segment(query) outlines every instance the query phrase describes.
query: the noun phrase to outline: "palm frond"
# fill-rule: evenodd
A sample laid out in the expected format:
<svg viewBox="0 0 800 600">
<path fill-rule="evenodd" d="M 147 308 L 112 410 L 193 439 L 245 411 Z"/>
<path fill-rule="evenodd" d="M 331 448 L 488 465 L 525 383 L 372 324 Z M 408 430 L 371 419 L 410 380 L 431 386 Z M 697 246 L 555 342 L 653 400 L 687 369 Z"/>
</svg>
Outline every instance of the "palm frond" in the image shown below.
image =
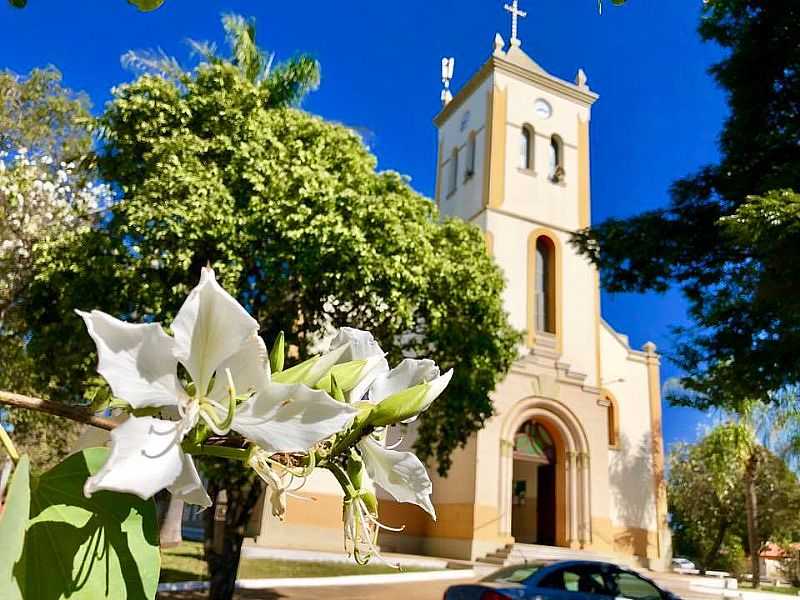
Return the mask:
<svg viewBox="0 0 800 600">
<path fill-rule="evenodd" d="M 222 21 L 226 34 L 227 41 L 232 51 L 232 63 L 238 67 L 248 80 L 257 83 L 261 81 L 265 75 L 270 61 L 263 51 L 256 44 L 256 27 L 254 19 L 246 19 L 240 15 L 228 13 L 223 15 Z"/>
<path fill-rule="evenodd" d="M 274 107 L 297 105 L 309 91 L 316 90 L 320 82 L 320 67 L 318 61 L 308 55 L 301 55 L 290 60 L 280 64 L 271 71 L 263 83 L 269 91 L 269 104 Z"/>
<path fill-rule="evenodd" d="M 120 60 L 123 67 L 135 72 L 142 73 L 159 75 L 168 79 L 178 81 L 183 76 L 184 71 L 176 59 L 168 55 L 160 48 L 153 50 L 140 50 L 136 51 L 132 50 L 123 54 Z"/>
<path fill-rule="evenodd" d="M 191 54 L 199 57 L 203 60 L 211 64 L 221 64 L 222 60 L 217 53 L 217 48 L 214 43 L 205 41 L 200 41 L 189 38 L 186 41 L 190 48 Z"/>
</svg>

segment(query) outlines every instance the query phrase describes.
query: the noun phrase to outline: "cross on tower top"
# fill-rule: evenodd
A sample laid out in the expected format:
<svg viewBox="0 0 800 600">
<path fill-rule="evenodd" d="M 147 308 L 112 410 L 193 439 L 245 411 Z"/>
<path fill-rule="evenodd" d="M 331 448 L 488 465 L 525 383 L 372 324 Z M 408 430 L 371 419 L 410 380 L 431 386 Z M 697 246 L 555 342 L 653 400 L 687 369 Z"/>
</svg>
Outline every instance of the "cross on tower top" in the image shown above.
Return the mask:
<svg viewBox="0 0 800 600">
<path fill-rule="evenodd" d="M 503 5 L 505 10 L 511 13 L 512 17 L 511 44 L 515 46 L 520 46 L 521 42 L 517 36 L 518 24 L 518 18 L 521 17 L 523 18 L 527 16 L 527 12 L 520 10 L 518 6 L 520 0 L 513 0 L 512 5 L 507 4 Z"/>
</svg>

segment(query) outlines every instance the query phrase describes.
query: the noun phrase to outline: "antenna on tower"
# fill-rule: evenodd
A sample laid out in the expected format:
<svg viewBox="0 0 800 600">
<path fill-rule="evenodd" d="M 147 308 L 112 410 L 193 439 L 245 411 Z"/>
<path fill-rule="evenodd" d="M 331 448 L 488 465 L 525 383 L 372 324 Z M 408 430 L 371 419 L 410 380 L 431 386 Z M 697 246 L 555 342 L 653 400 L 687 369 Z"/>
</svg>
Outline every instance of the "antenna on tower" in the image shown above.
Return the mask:
<svg viewBox="0 0 800 600">
<path fill-rule="evenodd" d="M 443 105 L 447 105 L 452 100 L 453 96 L 450 90 L 450 83 L 453 77 L 455 60 L 453 57 L 443 57 L 441 63 L 441 75 L 443 87 L 441 95 L 441 100 Z"/>
</svg>

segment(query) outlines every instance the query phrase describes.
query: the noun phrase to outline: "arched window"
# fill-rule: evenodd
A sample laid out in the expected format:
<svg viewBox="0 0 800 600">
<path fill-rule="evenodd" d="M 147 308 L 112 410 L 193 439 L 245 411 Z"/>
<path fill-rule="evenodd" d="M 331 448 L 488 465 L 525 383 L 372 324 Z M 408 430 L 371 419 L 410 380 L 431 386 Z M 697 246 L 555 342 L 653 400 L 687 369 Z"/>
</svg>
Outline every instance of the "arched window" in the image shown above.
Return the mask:
<svg viewBox="0 0 800 600">
<path fill-rule="evenodd" d="M 552 241 L 546 236 L 539 236 L 536 241 L 535 274 L 534 290 L 536 327 L 537 331 L 556 334 L 556 300 L 556 290 L 555 247 Z"/>
<path fill-rule="evenodd" d="M 525 125 L 520 131 L 519 148 L 519 169 L 530 170 L 533 168 L 533 146 L 534 140 L 533 131 L 530 126 Z"/>
<path fill-rule="evenodd" d="M 467 150 L 465 174 L 465 180 L 469 179 L 475 172 L 476 148 L 476 132 L 470 132 L 467 144 Z"/>
<path fill-rule="evenodd" d="M 563 143 L 560 136 L 554 134 L 551 137 L 549 148 L 549 166 L 548 177 L 554 182 L 558 183 L 562 181 L 565 173 L 563 165 Z"/>
<path fill-rule="evenodd" d="M 456 190 L 457 186 L 458 170 L 458 148 L 454 148 L 452 154 L 450 163 L 449 174 L 448 195 L 453 194 Z"/>
<path fill-rule="evenodd" d="M 554 442 L 544 426 L 537 422 L 533 421 L 527 421 L 520 428 L 515 435 L 514 442 L 514 458 L 524 460 L 535 462 L 552 464 L 556 462 L 556 452 Z"/>
<path fill-rule="evenodd" d="M 607 404 L 607 422 L 609 446 L 613 448 L 618 447 L 619 441 L 619 419 L 618 406 L 616 400 L 613 395 L 606 391 L 603 394 L 603 398 Z"/>
</svg>

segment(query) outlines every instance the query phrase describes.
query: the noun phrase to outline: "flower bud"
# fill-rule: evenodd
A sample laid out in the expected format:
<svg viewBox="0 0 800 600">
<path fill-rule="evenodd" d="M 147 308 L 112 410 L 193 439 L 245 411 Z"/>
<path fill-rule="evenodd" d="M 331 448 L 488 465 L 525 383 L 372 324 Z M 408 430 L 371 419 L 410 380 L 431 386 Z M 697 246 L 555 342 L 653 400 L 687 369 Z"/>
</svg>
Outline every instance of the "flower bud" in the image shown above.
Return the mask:
<svg viewBox="0 0 800 600">
<path fill-rule="evenodd" d="M 430 384 L 424 383 L 412 387 L 392 395 L 381 401 L 369 415 L 367 423 L 374 427 L 381 427 L 395 424 L 417 416 L 424 406 Z"/>
</svg>

